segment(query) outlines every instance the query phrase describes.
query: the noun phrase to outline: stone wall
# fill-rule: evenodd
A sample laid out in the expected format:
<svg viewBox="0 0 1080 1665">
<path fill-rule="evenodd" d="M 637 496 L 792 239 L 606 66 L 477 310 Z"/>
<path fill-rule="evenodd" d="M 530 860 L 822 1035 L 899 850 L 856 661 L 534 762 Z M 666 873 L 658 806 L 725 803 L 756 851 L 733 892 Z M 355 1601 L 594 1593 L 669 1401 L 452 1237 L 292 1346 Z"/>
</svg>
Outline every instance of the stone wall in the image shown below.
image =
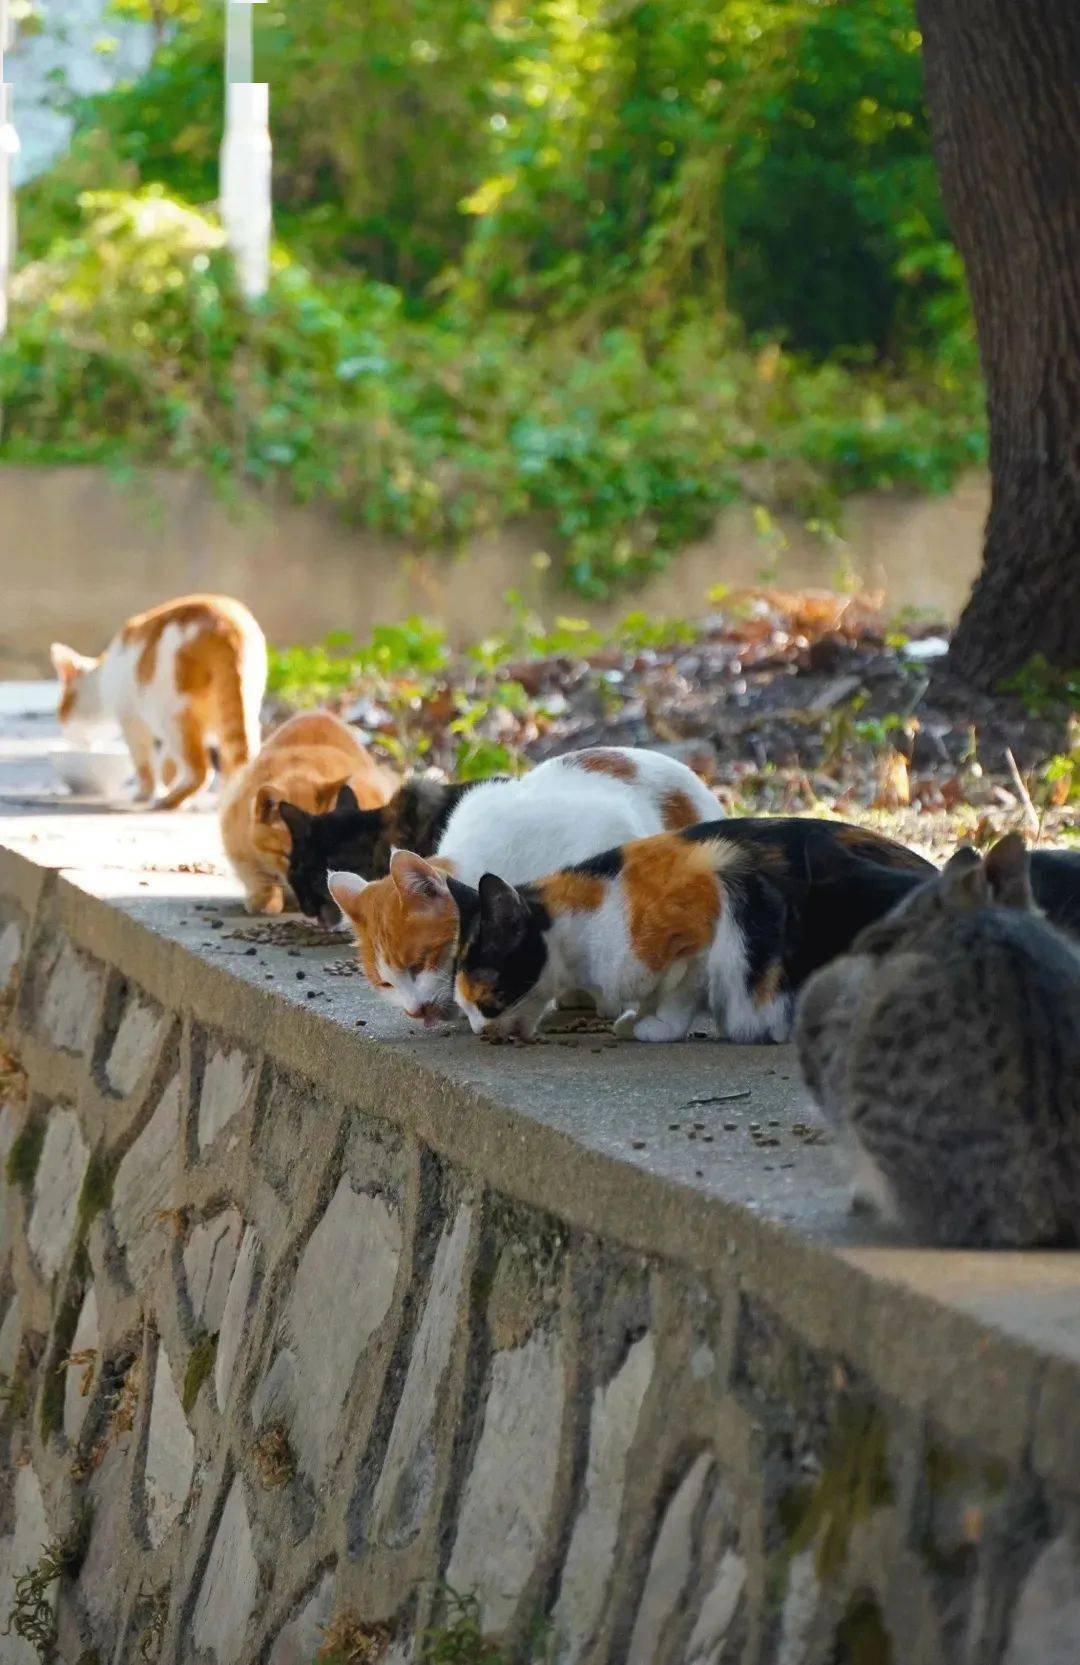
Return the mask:
<svg viewBox="0 0 1080 1665">
<path fill-rule="evenodd" d="M 0 1619 L 33 1617 L 65 1665 L 149 1660 L 306 1665 L 336 1640 L 335 1660 L 496 1659 L 463 1643 L 473 1618 L 505 1647 L 496 1658 L 614 1665 L 1065 1665 L 1080 1637 L 1077 1356 L 1047 1350 L 1076 1311 L 1075 1285 L 1047 1309 L 1044 1350 L 977 1315 L 981 1272 L 1001 1257 L 953 1259 L 957 1301 L 939 1302 L 947 1256 L 914 1263 L 929 1293 L 879 1274 L 872 1251 L 840 1251 L 637 1170 L 615 1174 L 464 1087 L 166 942 L 138 918 L 13 854 L 0 850 L 0 967 L 11 1020 L 0 1129 L 6 1172 L 0 1236 Z M 55 1657 L 10 1632 L 0 1637 L 3 1665 Z"/>
</svg>

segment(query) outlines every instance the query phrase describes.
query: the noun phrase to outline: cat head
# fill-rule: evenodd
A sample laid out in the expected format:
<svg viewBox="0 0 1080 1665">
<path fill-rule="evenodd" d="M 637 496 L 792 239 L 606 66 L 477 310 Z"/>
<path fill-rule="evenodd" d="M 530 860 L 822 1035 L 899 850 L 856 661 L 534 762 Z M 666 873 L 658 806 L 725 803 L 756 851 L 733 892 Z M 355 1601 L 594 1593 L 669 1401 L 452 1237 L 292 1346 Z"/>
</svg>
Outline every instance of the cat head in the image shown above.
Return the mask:
<svg viewBox="0 0 1080 1665">
<path fill-rule="evenodd" d="M 294 837 L 293 820 L 309 821 L 334 803 L 343 787 L 341 781 L 325 783 L 314 781 L 300 773 L 292 772 L 282 779 L 264 783 L 257 790 L 251 802 L 249 831 L 252 848 L 264 869 L 292 883 L 290 870 Z M 324 906 L 324 922 L 333 924 L 339 920 L 339 911 L 326 896 Z"/>
<path fill-rule="evenodd" d="M 57 710 L 59 720 L 69 735 L 77 735 L 81 730 L 98 725 L 103 719 L 97 673 L 101 660 L 83 655 L 61 643 L 53 642 L 50 651 L 52 663 L 60 683 L 60 697 Z"/>
<path fill-rule="evenodd" d="M 853 944 L 856 952 L 879 954 L 897 946 L 901 941 L 941 922 L 949 916 L 958 916 L 989 905 L 1038 914 L 1030 882 L 1030 856 L 1021 834 L 1014 832 L 1003 836 L 983 858 L 969 846 L 960 847 L 937 875 L 917 887 L 891 913 L 862 932 Z"/>
<path fill-rule="evenodd" d="M 290 800 L 281 803 L 281 819 L 289 834 L 286 879 L 303 914 L 330 924 L 339 918 L 339 909 L 331 897 L 327 882 L 328 870 L 337 868 L 341 858 L 343 841 L 348 840 L 349 861 L 369 879 L 380 873 L 379 848 L 384 838 L 384 817 L 382 809 L 361 810 L 352 788 L 347 784 L 333 786 L 333 795 L 315 807 Z"/>
<path fill-rule="evenodd" d="M 328 876 L 329 893 L 348 918 L 356 937 L 362 965 L 369 982 L 408 1016 L 432 1025 L 453 1013 L 453 962 L 459 915 L 443 870 L 411 852 L 394 850 L 388 877 L 372 881 L 351 873 L 331 871 Z"/>
<path fill-rule="evenodd" d="M 458 907 L 460 922 L 454 972 L 454 998 L 468 1018 L 475 1034 L 512 1016 L 520 1005 L 534 992 L 547 964 L 548 952 L 544 929 L 547 919 L 543 909 L 493 873 L 485 873 L 475 890 L 450 878 L 448 887 Z"/>
</svg>

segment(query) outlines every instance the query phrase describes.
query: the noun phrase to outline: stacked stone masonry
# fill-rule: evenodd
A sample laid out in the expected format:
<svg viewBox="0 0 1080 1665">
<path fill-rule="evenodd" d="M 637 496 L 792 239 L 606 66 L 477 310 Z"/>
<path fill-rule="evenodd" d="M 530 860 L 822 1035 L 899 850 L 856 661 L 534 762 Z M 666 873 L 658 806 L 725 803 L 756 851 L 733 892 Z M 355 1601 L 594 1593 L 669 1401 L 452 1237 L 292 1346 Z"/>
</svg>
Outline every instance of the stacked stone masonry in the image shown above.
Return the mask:
<svg viewBox="0 0 1080 1665">
<path fill-rule="evenodd" d="M 0 1139 L 6 1170 L 0 1217 L 0 1630 L 15 1607 L 15 1583 L 53 1538 L 78 1547 L 43 1597 L 55 1614 L 58 1659 L 85 1664 L 310 1665 L 337 1621 L 387 1637 L 383 1657 L 403 1665 L 456 1623 L 451 1589 L 476 1602 L 482 1625 L 512 1659 L 603 1665 L 1060 1665 L 1080 1658 L 1080 1465 L 1071 1373 L 1041 1378 L 1023 1427 L 995 1409 L 998 1387 L 1032 1362 L 991 1334 L 954 1373 L 940 1356 L 931 1318 L 898 1293 L 882 1341 L 872 1341 L 861 1278 L 840 1263 L 793 1245 L 770 1256 L 763 1224 L 727 1221 L 696 1263 L 575 1211 L 539 1207 L 492 1180 L 482 1142 L 475 1165 L 449 1159 L 389 1108 L 384 1081 L 365 1078 L 363 1041 L 353 1037 L 353 1089 L 282 1063 L 281 1033 L 311 1017 L 289 1008 L 254 1032 L 214 1025 L 159 954 L 143 987 L 119 931 L 110 943 L 101 903 L 9 856 L 0 870 L 0 941 L 14 1067 L 6 1073 Z M 36 1649 L 12 1630 L 0 1636 L 3 1665 L 33 1665 Z"/>
</svg>

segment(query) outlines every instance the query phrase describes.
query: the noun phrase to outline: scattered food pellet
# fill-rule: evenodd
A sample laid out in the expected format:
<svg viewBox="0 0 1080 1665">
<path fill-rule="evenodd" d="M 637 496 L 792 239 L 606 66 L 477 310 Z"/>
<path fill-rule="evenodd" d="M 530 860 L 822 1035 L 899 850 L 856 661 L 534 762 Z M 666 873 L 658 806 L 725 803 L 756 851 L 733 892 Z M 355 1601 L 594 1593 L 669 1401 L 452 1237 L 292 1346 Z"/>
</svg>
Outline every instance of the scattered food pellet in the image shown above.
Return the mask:
<svg viewBox="0 0 1080 1665">
<path fill-rule="evenodd" d="M 646 1142 L 640 1139 L 632 1140 L 632 1148 L 640 1150 L 646 1148 Z"/>
<path fill-rule="evenodd" d="M 222 929 L 224 922 L 222 919 L 212 919 L 210 922 L 211 929 Z"/>
<path fill-rule="evenodd" d="M 733 1131 L 737 1130 L 738 1124 L 735 1122 L 726 1122 L 722 1124 L 725 1131 Z"/>
<path fill-rule="evenodd" d="M 300 981 L 306 980 L 306 973 L 302 970 L 298 969 L 295 974 L 297 980 Z"/>
<path fill-rule="evenodd" d="M 245 957 L 254 957 L 257 951 L 255 947 L 250 947 L 245 950 Z"/>
</svg>

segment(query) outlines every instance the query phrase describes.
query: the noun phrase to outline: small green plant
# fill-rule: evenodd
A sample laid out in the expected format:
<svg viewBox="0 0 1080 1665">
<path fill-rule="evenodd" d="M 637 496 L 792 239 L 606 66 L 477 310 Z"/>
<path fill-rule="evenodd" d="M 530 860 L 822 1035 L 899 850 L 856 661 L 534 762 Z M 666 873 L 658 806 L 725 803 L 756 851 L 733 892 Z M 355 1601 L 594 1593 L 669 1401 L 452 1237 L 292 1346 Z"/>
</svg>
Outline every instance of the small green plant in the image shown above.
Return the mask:
<svg viewBox="0 0 1080 1665">
<path fill-rule="evenodd" d="M 1001 683 L 1001 692 L 1015 694 L 1020 700 L 1031 717 L 1055 717 L 1080 710 L 1080 667 L 1065 669 L 1051 665 L 1043 654 L 1034 654 L 1023 668 Z"/>
<path fill-rule="evenodd" d="M 421 1640 L 419 1657 L 420 1665 L 509 1665 L 508 1657 L 496 1644 L 485 1638 L 481 1626 L 479 1602 L 473 1594 L 460 1593 L 447 1586 L 442 1591 L 443 1611 L 441 1622 L 426 1631 Z"/>
<path fill-rule="evenodd" d="M 80 1569 L 88 1546 L 91 1520 L 89 1510 L 82 1510 L 67 1535 L 54 1537 L 44 1545 L 39 1561 L 16 1577 L 13 1602 L 2 1634 L 16 1636 L 34 1649 L 42 1665 L 52 1665 L 57 1658 L 57 1628 L 54 1610 L 54 1588 L 61 1580 L 74 1578 Z"/>
<path fill-rule="evenodd" d="M 13 1142 L 8 1153 L 6 1168 L 6 1176 L 9 1184 L 28 1194 L 34 1183 L 46 1132 L 45 1119 L 40 1116 L 31 1116 Z"/>
<path fill-rule="evenodd" d="M 212 1372 L 216 1356 L 218 1336 L 204 1333 L 194 1342 L 185 1371 L 181 1397 L 181 1402 L 185 1414 L 190 1414 L 194 1408 L 202 1387 Z"/>
<path fill-rule="evenodd" d="M 512 1655 L 483 1634 L 479 1602 L 474 1594 L 458 1592 L 445 1583 L 440 1590 L 442 1613 L 440 1622 L 428 1628 L 421 1638 L 417 1665 L 509 1665 L 519 1654 Z M 553 1640 L 550 1622 L 540 1617 L 532 1627 L 527 1643 L 529 1665 L 549 1665 L 553 1657 Z"/>
</svg>

